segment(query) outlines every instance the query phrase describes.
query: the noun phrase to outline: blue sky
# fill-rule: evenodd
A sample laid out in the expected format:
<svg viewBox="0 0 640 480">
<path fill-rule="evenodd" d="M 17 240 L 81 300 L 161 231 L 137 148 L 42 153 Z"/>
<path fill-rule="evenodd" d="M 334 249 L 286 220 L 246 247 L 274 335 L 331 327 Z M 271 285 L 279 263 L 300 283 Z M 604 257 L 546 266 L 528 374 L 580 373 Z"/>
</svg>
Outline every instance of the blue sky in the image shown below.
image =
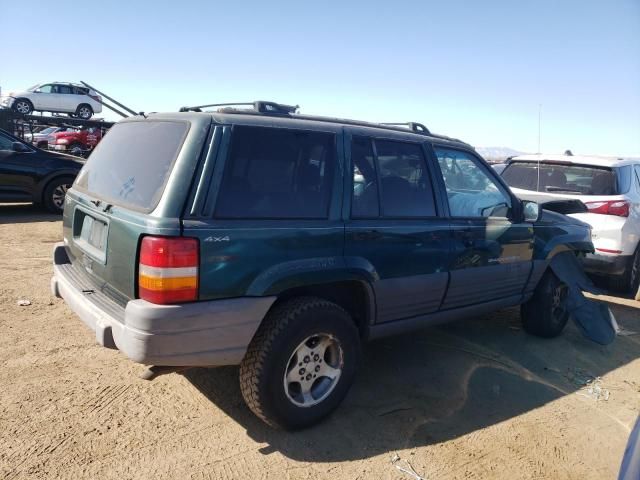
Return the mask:
<svg viewBox="0 0 640 480">
<path fill-rule="evenodd" d="M 580 0 L 522 2 L 495 0 L 471 1 L 268 2 L 160 1 L 58 2 L 2 0 L 0 39 L 5 54 L 0 71 L 0 86 L 4 92 L 51 80 L 86 81 L 139 111 L 174 111 L 183 105 L 265 99 L 301 105 L 301 112 L 376 121 L 421 121 L 433 131 L 461 138 L 477 146 L 506 146 L 531 153 L 537 150 L 538 105 L 542 103 L 542 151 L 626 155 L 640 155 L 640 0 Z"/>
</svg>

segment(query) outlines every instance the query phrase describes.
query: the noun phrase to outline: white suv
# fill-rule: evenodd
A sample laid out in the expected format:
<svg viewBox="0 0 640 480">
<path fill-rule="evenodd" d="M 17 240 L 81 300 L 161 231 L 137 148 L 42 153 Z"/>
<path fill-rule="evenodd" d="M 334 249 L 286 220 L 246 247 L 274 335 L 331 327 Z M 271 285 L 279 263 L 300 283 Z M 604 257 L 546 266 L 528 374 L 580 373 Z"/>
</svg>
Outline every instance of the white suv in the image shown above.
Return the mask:
<svg viewBox="0 0 640 480">
<path fill-rule="evenodd" d="M 595 275 L 606 276 L 615 289 L 637 292 L 640 278 L 640 160 L 623 159 L 589 156 L 573 156 L 568 152 L 564 155 L 546 155 L 542 154 L 517 156 L 511 159 L 501 175 L 518 197 L 542 203 L 555 200 L 578 199 L 586 205 L 588 212 L 569 215 L 591 225 L 595 254 L 588 255 L 584 262 L 586 271 Z"/>
<path fill-rule="evenodd" d="M 1 106 L 11 108 L 20 113 L 26 115 L 30 114 L 34 111 L 41 111 L 61 113 L 67 113 L 71 116 L 76 116 L 82 119 L 90 119 L 94 113 L 102 112 L 102 98 L 94 91 L 81 85 L 62 82 L 54 82 L 43 84 L 38 84 L 24 91 L 10 92 L 8 96 L 2 99 Z"/>
</svg>

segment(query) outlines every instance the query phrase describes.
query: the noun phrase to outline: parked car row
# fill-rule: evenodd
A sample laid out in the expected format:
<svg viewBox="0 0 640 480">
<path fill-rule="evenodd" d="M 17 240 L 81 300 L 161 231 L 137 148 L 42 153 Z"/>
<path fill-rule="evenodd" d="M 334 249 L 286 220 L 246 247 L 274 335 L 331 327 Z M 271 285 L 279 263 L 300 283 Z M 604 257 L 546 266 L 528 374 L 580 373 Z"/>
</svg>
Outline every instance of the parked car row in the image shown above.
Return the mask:
<svg viewBox="0 0 640 480">
<path fill-rule="evenodd" d="M 19 139 L 4 130 L 0 130 L 0 202 L 7 203 L 16 203 L 31 202 L 42 205 L 48 210 L 54 213 L 62 213 L 66 193 L 84 164 L 84 159 L 60 153 L 42 150 Z"/>
</svg>

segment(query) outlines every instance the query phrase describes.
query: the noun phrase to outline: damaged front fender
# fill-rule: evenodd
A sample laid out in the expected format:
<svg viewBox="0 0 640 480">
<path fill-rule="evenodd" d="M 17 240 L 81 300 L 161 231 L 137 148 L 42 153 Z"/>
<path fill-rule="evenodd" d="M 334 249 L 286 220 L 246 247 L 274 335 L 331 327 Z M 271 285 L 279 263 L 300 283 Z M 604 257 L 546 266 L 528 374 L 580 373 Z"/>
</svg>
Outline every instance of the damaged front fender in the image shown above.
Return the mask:
<svg viewBox="0 0 640 480">
<path fill-rule="evenodd" d="M 547 210 L 543 210 L 541 217 L 534 225 L 534 249 L 533 256 L 534 260 L 542 260 L 549 261 L 557 254 L 567 251 L 571 251 L 579 253 L 594 253 L 594 247 L 591 238 L 591 227 L 587 224 L 576 219 L 562 214 Z"/>
</svg>

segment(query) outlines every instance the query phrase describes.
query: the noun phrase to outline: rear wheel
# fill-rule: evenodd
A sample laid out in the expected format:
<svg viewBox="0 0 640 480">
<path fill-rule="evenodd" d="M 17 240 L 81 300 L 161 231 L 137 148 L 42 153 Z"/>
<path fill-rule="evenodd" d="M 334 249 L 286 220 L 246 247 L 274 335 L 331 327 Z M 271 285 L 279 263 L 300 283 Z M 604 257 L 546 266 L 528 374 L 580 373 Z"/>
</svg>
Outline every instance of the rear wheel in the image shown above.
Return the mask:
<svg viewBox="0 0 640 480">
<path fill-rule="evenodd" d="M 80 105 L 79 105 L 75 113 L 76 116 L 80 118 L 85 120 L 90 119 L 93 115 L 93 110 L 90 105 L 86 104 L 82 104 Z"/>
<path fill-rule="evenodd" d="M 82 144 L 78 143 L 72 143 L 74 144 L 69 145 L 68 150 L 67 150 L 69 154 L 76 156 L 83 156 L 84 152 L 84 149 Z"/>
<path fill-rule="evenodd" d="M 28 99 L 20 98 L 14 102 L 12 107 L 15 111 L 23 115 L 27 115 L 33 112 L 33 105 Z"/>
<path fill-rule="evenodd" d="M 521 316 L 524 330 L 529 333 L 544 338 L 552 338 L 560 335 L 566 324 L 569 316 L 566 306 L 566 302 L 568 291 L 568 287 L 559 280 L 551 270 L 547 270 L 540 281 L 531 299 L 521 306 Z"/>
<path fill-rule="evenodd" d="M 46 209 L 53 213 L 60 214 L 63 212 L 66 193 L 73 183 L 74 179 L 70 177 L 62 177 L 52 180 L 46 187 L 43 196 L 43 203 Z"/>
<path fill-rule="evenodd" d="M 360 357 L 360 341 L 357 328 L 348 314 L 336 304 L 315 297 L 301 297 L 278 305 L 268 314 L 251 343 L 240 367 L 240 383 L 243 396 L 250 409 L 265 422 L 276 428 L 297 429 L 313 425 L 332 412 L 340 403 L 346 394 L 353 380 Z"/>
<path fill-rule="evenodd" d="M 640 244 L 636 249 L 636 250 L 628 266 L 623 275 L 611 277 L 609 279 L 609 286 L 614 290 L 625 293 L 631 292 L 630 293 L 635 294 L 640 287 Z"/>
</svg>

